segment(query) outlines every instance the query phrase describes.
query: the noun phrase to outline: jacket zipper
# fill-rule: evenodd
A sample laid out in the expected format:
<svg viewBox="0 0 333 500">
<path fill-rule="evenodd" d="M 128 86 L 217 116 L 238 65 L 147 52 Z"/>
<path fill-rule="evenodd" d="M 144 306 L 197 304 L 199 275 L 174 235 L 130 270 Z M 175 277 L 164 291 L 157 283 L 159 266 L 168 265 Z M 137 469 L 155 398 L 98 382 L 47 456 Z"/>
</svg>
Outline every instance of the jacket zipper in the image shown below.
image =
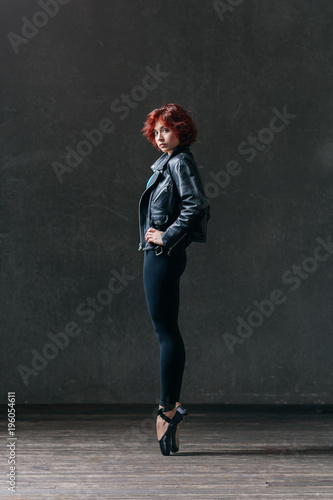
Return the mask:
<svg viewBox="0 0 333 500">
<path fill-rule="evenodd" d="M 140 212 L 140 208 L 142 199 L 145 194 L 151 187 L 156 181 L 158 177 L 157 177 L 154 182 L 149 185 L 142 194 L 139 201 L 138 208 L 139 229 L 140 240 L 139 243 L 138 251 L 142 250 L 143 246 L 142 245 L 141 224 L 141 220 L 140 216 L 141 216 Z"/>
<path fill-rule="evenodd" d="M 163 192 L 167 192 L 172 183 L 170 181 L 157 195 L 152 202 L 153 204 L 156 201 Z"/>
<path fill-rule="evenodd" d="M 170 247 L 169 248 L 168 252 L 167 253 L 168 256 L 170 256 L 171 250 L 184 238 L 187 234 L 188 233 L 183 233 L 185 234 Z"/>
<path fill-rule="evenodd" d="M 142 243 L 141 226 L 141 216 L 140 209 L 141 203 L 143 196 L 147 190 L 148 188 L 142 193 L 142 194 L 139 201 L 138 207 L 138 211 L 139 227 L 139 231 L 140 239 L 139 244 L 138 251 L 141 251 L 142 249 Z"/>
</svg>

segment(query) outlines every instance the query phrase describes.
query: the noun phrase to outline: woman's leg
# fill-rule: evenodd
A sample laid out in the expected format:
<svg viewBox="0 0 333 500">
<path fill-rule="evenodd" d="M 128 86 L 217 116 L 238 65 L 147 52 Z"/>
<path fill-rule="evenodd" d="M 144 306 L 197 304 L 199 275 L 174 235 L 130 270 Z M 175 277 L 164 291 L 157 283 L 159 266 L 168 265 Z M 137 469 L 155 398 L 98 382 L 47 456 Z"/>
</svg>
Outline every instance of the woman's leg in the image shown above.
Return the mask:
<svg viewBox="0 0 333 500">
<path fill-rule="evenodd" d="M 180 333 L 178 323 L 179 300 L 180 278 L 186 267 L 187 258 L 185 248 L 180 248 L 168 257 L 165 252 L 157 257 L 154 251 L 144 251 L 144 262 L 143 279 L 148 309 L 160 346 L 160 367 L 161 395 L 160 406 L 171 409 L 179 401 L 185 361 L 185 350 L 183 340 Z"/>
</svg>

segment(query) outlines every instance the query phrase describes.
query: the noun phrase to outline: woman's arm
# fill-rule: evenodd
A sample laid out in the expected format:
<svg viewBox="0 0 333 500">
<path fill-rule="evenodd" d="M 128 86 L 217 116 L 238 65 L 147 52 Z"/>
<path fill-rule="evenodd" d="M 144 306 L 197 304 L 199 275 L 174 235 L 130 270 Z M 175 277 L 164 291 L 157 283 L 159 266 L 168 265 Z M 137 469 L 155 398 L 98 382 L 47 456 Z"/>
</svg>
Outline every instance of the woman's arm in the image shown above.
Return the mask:
<svg viewBox="0 0 333 500">
<path fill-rule="evenodd" d="M 164 245 L 168 248 L 173 247 L 176 243 L 193 229 L 196 224 L 205 214 L 208 207 L 208 201 L 205 194 L 199 171 L 196 165 L 182 156 L 176 163 L 169 166 L 169 172 L 176 185 L 181 202 L 181 206 L 180 213 L 176 220 L 161 234 L 161 239 Z"/>
</svg>

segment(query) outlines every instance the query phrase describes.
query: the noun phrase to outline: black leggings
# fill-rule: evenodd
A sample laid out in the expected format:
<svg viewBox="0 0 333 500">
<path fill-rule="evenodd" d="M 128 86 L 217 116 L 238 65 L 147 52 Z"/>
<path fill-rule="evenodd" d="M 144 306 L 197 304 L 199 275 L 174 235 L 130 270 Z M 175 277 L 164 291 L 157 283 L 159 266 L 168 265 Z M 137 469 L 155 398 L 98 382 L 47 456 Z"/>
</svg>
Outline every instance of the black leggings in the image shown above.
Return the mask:
<svg viewBox="0 0 333 500">
<path fill-rule="evenodd" d="M 181 247 L 168 256 L 165 252 L 157 256 L 153 250 L 144 251 L 143 281 L 148 309 L 160 347 L 160 371 L 161 391 L 160 406 L 173 408 L 175 403 L 179 400 L 185 361 L 185 349 L 178 325 L 180 278 L 186 268 L 187 257 L 185 248 Z"/>
</svg>

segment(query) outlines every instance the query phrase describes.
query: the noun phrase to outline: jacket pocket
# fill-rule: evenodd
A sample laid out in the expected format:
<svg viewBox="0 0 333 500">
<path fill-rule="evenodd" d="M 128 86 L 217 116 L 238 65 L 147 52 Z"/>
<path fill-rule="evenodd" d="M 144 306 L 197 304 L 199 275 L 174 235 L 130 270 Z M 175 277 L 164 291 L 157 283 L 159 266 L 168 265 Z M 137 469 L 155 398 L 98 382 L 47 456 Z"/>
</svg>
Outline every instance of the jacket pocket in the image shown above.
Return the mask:
<svg viewBox="0 0 333 500">
<path fill-rule="evenodd" d="M 169 217 L 168 215 L 156 214 L 152 214 L 151 217 L 152 223 L 154 228 L 159 229 L 166 229 L 166 228 L 168 224 Z"/>
</svg>

